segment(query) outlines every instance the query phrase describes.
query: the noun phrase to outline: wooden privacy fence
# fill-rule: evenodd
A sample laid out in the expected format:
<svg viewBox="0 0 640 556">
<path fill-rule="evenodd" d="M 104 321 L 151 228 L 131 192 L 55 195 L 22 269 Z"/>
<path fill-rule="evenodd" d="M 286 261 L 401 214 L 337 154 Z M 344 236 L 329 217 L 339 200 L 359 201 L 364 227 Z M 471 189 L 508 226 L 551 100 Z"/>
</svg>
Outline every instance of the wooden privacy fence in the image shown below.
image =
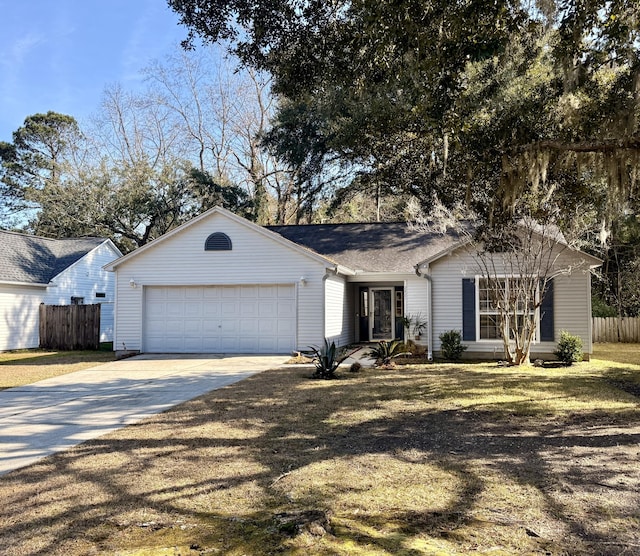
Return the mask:
<svg viewBox="0 0 640 556">
<path fill-rule="evenodd" d="M 80 305 L 48 305 L 40 304 L 39 335 L 39 348 L 61 350 L 100 349 L 100 304 Z"/>
<path fill-rule="evenodd" d="M 592 338 L 593 342 L 613 342 L 636 343 L 640 342 L 640 317 L 594 317 L 592 320 L 593 324 L 592 329 Z"/>
</svg>

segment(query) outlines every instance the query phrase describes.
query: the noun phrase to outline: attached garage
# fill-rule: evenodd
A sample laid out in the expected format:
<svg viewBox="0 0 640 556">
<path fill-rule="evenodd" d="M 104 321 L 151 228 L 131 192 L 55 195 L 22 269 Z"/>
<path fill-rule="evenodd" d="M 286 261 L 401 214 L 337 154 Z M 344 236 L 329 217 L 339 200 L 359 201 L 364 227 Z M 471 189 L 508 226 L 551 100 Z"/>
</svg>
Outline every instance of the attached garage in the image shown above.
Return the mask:
<svg viewBox="0 0 640 556">
<path fill-rule="evenodd" d="M 291 284 L 269 285 L 260 284 L 256 285 L 210 286 L 148 286 L 144 288 L 143 352 L 195 353 L 288 353 L 295 349 L 296 341 L 296 287 Z"/>
<path fill-rule="evenodd" d="M 159 353 L 246 353 L 287 354 L 321 344 L 326 334 L 325 288 L 341 279 L 336 263 L 277 234 L 220 208 L 215 208 L 111 263 L 105 268 L 116 273 L 115 331 L 114 348 L 118 356 L 142 352 Z M 332 327 L 344 320 L 339 317 L 329 320 Z M 342 314 L 342 307 L 332 307 L 331 314 Z"/>
</svg>

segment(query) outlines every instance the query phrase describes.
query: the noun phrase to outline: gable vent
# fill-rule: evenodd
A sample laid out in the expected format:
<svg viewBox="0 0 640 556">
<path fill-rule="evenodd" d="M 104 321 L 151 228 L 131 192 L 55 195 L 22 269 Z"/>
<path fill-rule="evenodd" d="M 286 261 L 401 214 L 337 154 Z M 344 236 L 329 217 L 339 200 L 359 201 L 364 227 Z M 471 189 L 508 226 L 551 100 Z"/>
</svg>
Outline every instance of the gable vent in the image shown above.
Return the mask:
<svg viewBox="0 0 640 556">
<path fill-rule="evenodd" d="M 210 235 L 209 235 L 205 242 L 205 251 L 217 251 L 232 250 L 232 244 L 230 238 L 225 234 L 221 232 L 216 232 Z"/>
</svg>

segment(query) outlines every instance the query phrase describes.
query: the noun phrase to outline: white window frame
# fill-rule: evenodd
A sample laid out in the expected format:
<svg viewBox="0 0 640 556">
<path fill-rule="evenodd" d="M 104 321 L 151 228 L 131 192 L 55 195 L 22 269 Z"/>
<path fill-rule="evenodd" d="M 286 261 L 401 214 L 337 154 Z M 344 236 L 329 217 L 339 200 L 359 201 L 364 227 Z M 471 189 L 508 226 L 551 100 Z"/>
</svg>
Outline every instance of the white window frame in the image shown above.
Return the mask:
<svg viewBox="0 0 640 556">
<path fill-rule="evenodd" d="M 475 313 L 476 335 L 476 342 L 494 344 L 498 343 L 502 345 L 503 341 L 502 337 L 494 338 L 481 338 L 481 330 L 480 323 L 481 315 L 495 315 L 499 318 L 499 312 L 480 311 L 480 286 L 482 281 L 491 279 L 504 280 L 507 282 L 507 293 L 510 280 L 517 280 L 522 277 L 519 275 L 497 275 L 491 278 L 487 278 L 481 275 L 475 275 Z M 537 345 L 540 341 L 540 308 L 536 307 L 534 311 L 535 319 L 535 333 L 532 343 Z M 536 289 L 536 302 L 539 301 L 540 291 L 540 285 Z M 508 340 L 512 341 L 510 336 Z"/>
</svg>

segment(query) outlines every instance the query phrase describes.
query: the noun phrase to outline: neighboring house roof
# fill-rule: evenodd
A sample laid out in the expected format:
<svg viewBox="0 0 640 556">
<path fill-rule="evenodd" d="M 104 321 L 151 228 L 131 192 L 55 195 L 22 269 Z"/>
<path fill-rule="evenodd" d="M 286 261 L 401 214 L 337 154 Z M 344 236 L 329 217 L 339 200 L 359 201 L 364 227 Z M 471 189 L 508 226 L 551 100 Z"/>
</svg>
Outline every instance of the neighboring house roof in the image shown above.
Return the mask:
<svg viewBox="0 0 640 556">
<path fill-rule="evenodd" d="M 444 233 L 426 230 L 418 226 L 413 227 L 404 222 L 384 223 L 332 224 L 268 226 L 266 228 L 293 242 L 298 244 L 356 271 L 373 272 L 413 273 L 417 263 L 435 257 L 459 244 L 462 238 L 455 232 L 450 230 Z"/>
<path fill-rule="evenodd" d="M 54 239 L 4 231 L 0 231 L 0 282 L 11 282 L 41 284 L 47 284 L 56 276 L 108 239 L 100 238 Z"/>
</svg>

